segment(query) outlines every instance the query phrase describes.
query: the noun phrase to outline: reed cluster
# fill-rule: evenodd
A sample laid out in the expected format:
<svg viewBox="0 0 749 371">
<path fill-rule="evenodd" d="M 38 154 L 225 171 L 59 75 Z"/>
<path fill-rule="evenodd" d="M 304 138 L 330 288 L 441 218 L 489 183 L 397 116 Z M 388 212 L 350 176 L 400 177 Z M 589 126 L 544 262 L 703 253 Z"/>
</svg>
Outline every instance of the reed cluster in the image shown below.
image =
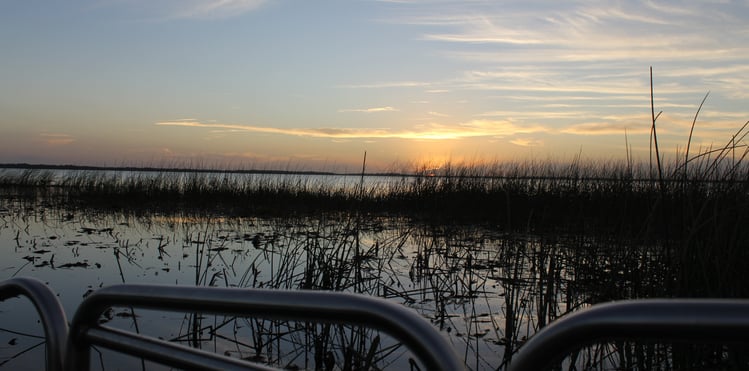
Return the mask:
<svg viewBox="0 0 749 371">
<path fill-rule="evenodd" d="M 591 231 L 664 239 L 691 235 L 699 232 L 693 229 L 709 221 L 717 228 L 724 228 L 745 217 L 743 210 L 749 205 L 749 167 L 743 153 L 736 157 L 734 145 L 720 151 L 708 150 L 683 161 L 664 164 L 662 174 L 651 177 L 651 166 L 623 162 L 600 162 L 560 164 L 533 162 L 486 165 L 446 165 L 437 170 L 417 169 L 408 174 L 379 177 L 377 181 L 337 183 L 302 174 L 264 175 L 231 173 L 175 172 L 68 171 L 60 175 L 47 170 L 0 171 L 0 191 L 5 195 L 29 195 L 63 203 L 67 206 L 104 208 L 114 211 L 180 211 L 237 216 L 317 214 L 323 212 L 338 212 L 394 215 L 441 221 L 493 224 L 507 230 L 521 231 L 573 233 Z"/>
<path fill-rule="evenodd" d="M 171 231 L 158 237 L 158 261 L 169 262 L 171 250 L 175 260 L 161 268 L 166 273 L 194 268 L 194 285 L 349 291 L 388 298 L 413 308 L 450 336 L 472 369 L 503 369 L 529 336 L 562 315 L 594 303 L 642 297 L 749 297 L 749 178 L 748 121 L 723 145 L 695 150 L 690 146 L 699 108 L 684 151 L 666 160 L 659 149 L 655 112 L 653 108 L 650 161 L 637 163 L 628 155 L 624 161 L 532 161 L 509 163 L 446 164 L 439 168 L 405 169 L 386 175 L 356 175 L 337 182 L 321 174 L 135 169 L 85 169 L 60 171 L 40 169 L 0 169 L 0 215 L 18 213 L 21 221 L 56 219 L 65 225 L 84 214 L 99 222 L 112 215 L 137 216 L 149 226 L 164 223 Z M 386 366 L 405 355 L 399 345 L 368 329 L 232 317 L 219 320 L 194 313 L 185 315 L 186 328 L 171 340 L 207 348 L 223 341 L 232 347 L 226 354 L 279 366 L 354 369 Z M 744 347 L 665 343 L 655 344 L 617 340 L 574 351 L 567 360 L 573 366 L 677 369 L 747 367 Z M 151 237 L 130 244 L 109 227 L 78 231 L 108 235 L 122 282 L 126 282 L 121 264 L 137 265 Z M 36 268 L 55 267 L 53 256 L 45 261 L 34 237 L 24 246 L 20 225 L 14 221 L 17 250 L 29 249 L 26 259 Z M 182 236 L 173 230 L 194 215 L 199 222 Z M 221 225 L 222 220 L 248 221 L 246 225 Z M 63 243 L 54 236 L 45 246 Z M 132 222 L 110 221 L 110 225 L 128 225 Z M 137 326 L 134 313 L 124 317 Z M 79 243 L 67 240 L 61 250 Z"/>
</svg>

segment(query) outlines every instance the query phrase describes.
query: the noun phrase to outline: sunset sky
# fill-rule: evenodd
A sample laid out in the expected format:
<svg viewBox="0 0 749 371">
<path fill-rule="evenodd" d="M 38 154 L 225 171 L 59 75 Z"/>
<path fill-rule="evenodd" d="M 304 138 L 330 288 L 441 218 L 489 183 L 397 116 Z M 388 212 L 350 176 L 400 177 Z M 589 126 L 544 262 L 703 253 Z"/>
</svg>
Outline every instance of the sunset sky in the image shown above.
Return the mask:
<svg viewBox="0 0 749 371">
<path fill-rule="evenodd" d="M 723 145 L 749 118 L 749 1 L 653 1 L 309 0 L 0 0 L 0 163 L 108 165 L 169 165 L 194 164 L 213 167 L 345 171 L 360 168 L 364 151 L 371 171 L 422 163 L 568 159 L 580 153 L 585 159 L 606 160 L 625 158 L 625 134 L 636 155 L 646 159 L 651 116 L 649 66 L 653 67 L 656 112 L 664 111 L 658 120 L 659 142 L 668 155 L 685 146 L 691 122 L 704 95 L 710 92 L 695 129 L 692 148 Z"/>
</svg>

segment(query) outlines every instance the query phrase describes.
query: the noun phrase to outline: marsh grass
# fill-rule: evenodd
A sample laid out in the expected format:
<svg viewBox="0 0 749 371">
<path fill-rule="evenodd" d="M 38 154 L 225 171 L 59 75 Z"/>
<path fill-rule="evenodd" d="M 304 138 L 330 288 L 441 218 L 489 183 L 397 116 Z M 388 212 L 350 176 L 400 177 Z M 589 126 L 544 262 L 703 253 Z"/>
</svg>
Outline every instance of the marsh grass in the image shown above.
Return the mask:
<svg viewBox="0 0 749 371">
<path fill-rule="evenodd" d="M 582 234 L 604 236 L 659 247 L 661 251 L 649 253 L 674 272 L 674 279 L 664 283 L 675 296 L 747 296 L 749 290 L 736 282 L 749 282 L 749 272 L 741 262 L 749 260 L 749 204 L 749 150 L 746 144 L 749 122 L 745 123 L 723 145 L 694 149 L 690 142 L 698 119 L 696 114 L 685 151 L 661 160 L 662 152 L 656 151 L 658 170 L 651 164 L 636 164 L 629 158 L 625 161 L 583 161 L 578 155 L 571 162 L 531 161 L 516 163 L 447 164 L 438 169 L 416 168 L 408 174 L 390 176 L 386 182 L 366 182 L 363 175 L 346 184 L 326 182 L 321 178 L 300 174 L 265 176 L 227 172 L 165 172 L 70 171 L 61 176 L 46 170 L 0 171 L 0 191 L 7 197 L 43 198 L 47 203 L 55 203 L 70 209 L 97 209 L 130 212 L 142 215 L 184 213 L 223 216 L 315 216 L 335 213 L 357 215 L 355 224 L 377 215 L 387 215 L 434 223 L 483 224 L 504 232 Z M 324 273 L 330 262 L 310 260 L 308 269 Z M 354 255 L 362 253 L 354 243 Z M 653 129 L 653 141 L 657 140 L 657 132 Z"/>
<path fill-rule="evenodd" d="M 19 189 L 72 205 L 109 208 L 113 210 L 172 211 L 201 212 L 235 216 L 309 214 L 328 212 L 384 213 L 421 218 L 491 222 L 513 230 L 569 230 L 579 228 L 602 229 L 631 229 L 641 227 L 640 221 L 648 217 L 656 200 L 704 205 L 726 191 L 745 199 L 749 176 L 744 153 L 736 154 L 736 144 L 718 149 L 708 149 L 684 162 L 664 164 L 666 175 L 656 183 L 648 176 L 649 166 L 612 161 L 560 164 L 531 161 L 520 163 L 447 165 L 426 175 L 423 169 L 416 169 L 412 174 L 389 177 L 388 181 L 342 185 L 327 183 L 321 179 L 303 175 L 265 176 L 242 176 L 232 173 L 173 172 L 124 174 L 116 172 L 72 171 L 62 177 L 40 170 L 0 173 L 0 185 L 5 194 Z M 740 132 L 734 139 L 743 139 L 744 132 Z"/>
<path fill-rule="evenodd" d="M 274 218 L 231 218 L 183 214 L 142 216 L 89 209 L 56 211 L 55 207 L 16 208 L 24 203 L 17 201 L 9 207 L 4 226 L 21 232 L 1 233 L 19 235 L 15 249 L 20 256 L 35 256 L 34 267 L 52 273 L 64 271 L 60 264 L 74 258 L 90 263 L 73 269 L 93 270 L 96 263 L 115 268 L 111 282 L 149 282 L 156 277 L 167 282 L 191 285 L 349 291 L 385 298 L 416 310 L 447 336 L 470 369 L 504 369 L 528 337 L 557 318 L 595 303 L 627 298 L 672 296 L 680 267 L 664 254 L 677 246 L 668 242 L 649 243 L 605 234 L 545 234 L 506 232 L 491 226 L 424 223 L 408 218 L 381 217 L 346 214 Z M 373 330 L 359 327 L 194 313 L 171 316 L 117 307 L 106 320 L 112 325 L 218 353 L 281 367 L 315 369 L 378 369 L 408 365 L 409 353 L 395 341 Z M 699 347 L 680 344 L 645 344 L 637 342 L 612 342 L 581 349 L 563 362 L 567 365 L 682 369 L 699 366 L 724 365 L 742 349 L 717 346 Z M 61 232 L 58 223 L 75 229 L 75 236 Z M 92 238 L 88 248 L 81 245 L 85 240 L 78 234 Z M 57 263 L 38 264 L 50 260 L 50 254 L 57 256 Z M 86 249 L 100 251 L 102 255 L 87 255 Z M 47 233 L 34 232 L 35 225 L 41 225 Z M 101 364 L 112 364 L 105 353 Z M 41 248 L 51 252 L 36 255 Z M 735 365 L 747 366 L 740 358 Z M 157 332 L 168 325 L 171 331 Z"/>
<path fill-rule="evenodd" d="M 194 285 L 349 291 L 383 297 L 413 308 L 448 334 L 470 369 L 503 369 L 528 337 L 560 316 L 595 303 L 623 299 L 653 297 L 749 297 L 749 167 L 746 142 L 748 121 L 720 146 L 694 149 L 691 143 L 701 105 L 692 124 L 684 152 L 665 159 L 657 144 L 656 115 L 653 107 L 652 137 L 654 162 L 636 164 L 628 152 L 626 161 L 583 161 L 579 155 L 568 162 L 534 161 L 511 163 L 447 164 L 438 169 L 423 167 L 391 176 L 387 182 L 368 182 L 363 174 L 348 184 L 335 184 L 307 175 L 258 176 L 228 172 L 168 171 L 158 172 L 70 171 L 63 174 L 45 170 L 0 171 L 0 190 L 5 211 L 18 210 L 20 223 L 47 222 L 46 218 L 68 222 L 89 214 L 92 221 L 113 214 L 129 215 L 147 225 L 178 225 L 205 220 L 189 230 L 162 236 L 157 243 L 158 258 L 166 261 L 181 256 L 192 271 Z M 384 367 L 405 354 L 398 345 L 369 329 L 299 322 L 208 316 L 193 312 L 184 316 L 180 330 L 171 340 L 283 367 L 360 369 Z M 618 340 L 574 351 L 562 364 L 612 368 L 669 369 L 749 367 L 741 346 L 652 343 Z M 123 283 L 122 265 L 137 265 L 147 243 L 124 240 L 110 231 L 113 252 Z M 264 226 L 221 226 L 225 220 L 273 220 Z M 16 233 L 17 251 L 24 248 L 21 225 Z M 137 326 L 135 313 L 123 320 L 130 326 Z M 34 267 L 46 267 L 33 258 Z"/>
</svg>

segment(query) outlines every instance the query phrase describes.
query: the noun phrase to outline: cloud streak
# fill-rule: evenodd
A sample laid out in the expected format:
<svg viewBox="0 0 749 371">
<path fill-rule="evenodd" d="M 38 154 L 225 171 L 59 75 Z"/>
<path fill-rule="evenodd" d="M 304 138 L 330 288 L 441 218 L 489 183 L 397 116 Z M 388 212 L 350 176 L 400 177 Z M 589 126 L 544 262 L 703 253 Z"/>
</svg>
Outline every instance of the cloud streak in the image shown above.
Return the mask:
<svg viewBox="0 0 749 371">
<path fill-rule="evenodd" d="M 183 0 L 179 3 L 187 5 L 177 14 L 181 18 L 209 18 L 218 17 L 220 18 L 239 15 L 258 8 L 264 4 L 267 0 L 204 0 L 187 2 Z"/>
<path fill-rule="evenodd" d="M 386 106 L 384 107 L 379 107 L 360 109 L 341 109 L 337 111 L 340 113 L 354 112 L 367 113 L 372 113 L 391 112 L 395 112 L 399 110 L 390 106 Z"/>
<path fill-rule="evenodd" d="M 539 147 L 544 145 L 543 141 L 535 139 L 523 138 L 519 138 L 517 139 L 511 140 L 510 143 L 523 147 Z"/>
<path fill-rule="evenodd" d="M 523 127 L 508 121 L 490 120 L 475 120 L 455 125 L 449 125 L 435 124 L 421 125 L 411 130 L 397 130 L 378 128 L 280 128 L 234 124 L 208 123 L 190 120 L 177 120 L 175 121 L 164 121 L 155 123 L 156 126 L 162 126 L 192 128 L 199 128 L 215 130 L 225 130 L 239 132 L 247 132 L 335 139 L 405 139 L 428 140 L 447 140 L 480 137 L 504 137 L 519 134 L 547 131 L 545 127 L 537 126 Z"/>
<path fill-rule="evenodd" d="M 624 135 L 625 132 L 629 134 L 646 134 L 650 132 L 650 128 L 643 125 L 637 126 L 629 125 L 625 122 L 589 122 L 587 123 L 576 124 L 562 130 L 561 133 L 581 135 Z"/>
<path fill-rule="evenodd" d="M 749 10 L 746 3 L 705 2 L 701 3 L 666 3 L 645 0 L 612 3 L 582 2 L 545 2 L 541 12 L 536 2 L 407 2 L 400 5 L 393 3 L 402 12 L 386 21 L 421 28 L 421 39 L 435 44 L 442 52 L 442 56 L 472 66 L 472 71 L 454 79 L 430 83 L 443 89 L 488 91 L 525 92 L 540 96 L 544 93 L 567 95 L 577 93 L 635 95 L 647 90 L 644 77 L 648 66 L 655 65 L 656 78 L 681 81 L 678 85 L 666 87 L 660 84 L 656 89 L 660 96 L 721 89 L 721 94 L 733 99 L 746 99 L 746 62 L 749 58 L 749 33 L 745 32 L 744 23 Z"/>
<path fill-rule="evenodd" d="M 49 145 L 67 145 L 72 143 L 76 140 L 72 135 L 60 133 L 39 133 L 39 139 L 45 143 Z"/>
<path fill-rule="evenodd" d="M 431 85 L 427 82 L 411 81 L 391 81 L 389 82 L 379 82 L 367 84 L 353 84 L 339 85 L 338 88 L 361 89 L 377 89 L 398 88 L 402 88 L 423 87 Z"/>
<path fill-rule="evenodd" d="M 150 18 L 155 18 L 159 20 L 186 19 L 217 19 L 228 18 L 241 15 L 259 8 L 270 0 L 121 0 L 113 3 L 117 6 L 123 6 L 130 10 L 138 11 Z"/>
</svg>

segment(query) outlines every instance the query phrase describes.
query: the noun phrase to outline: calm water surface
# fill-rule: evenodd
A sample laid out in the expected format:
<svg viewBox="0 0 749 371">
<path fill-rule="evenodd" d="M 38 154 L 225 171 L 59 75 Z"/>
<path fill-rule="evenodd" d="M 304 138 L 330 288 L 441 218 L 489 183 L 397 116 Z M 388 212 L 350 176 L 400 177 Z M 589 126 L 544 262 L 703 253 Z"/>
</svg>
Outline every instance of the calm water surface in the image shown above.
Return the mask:
<svg viewBox="0 0 749 371">
<path fill-rule="evenodd" d="M 479 226 L 427 225 L 400 218 L 363 218 L 353 215 L 297 219 L 229 218 L 186 215 L 132 215 L 51 207 L 42 200 L 27 202 L 4 200 L 0 207 L 0 279 L 30 275 L 50 284 L 70 317 L 84 297 L 97 288 L 122 283 L 150 283 L 205 286 L 332 290 L 353 292 L 382 297 L 417 311 L 445 336 L 469 368 L 485 370 L 502 368 L 526 338 L 558 316 L 586 306 L 591 300 L 599 300 L 614 288 L 598 282 L 600 277 L 619 277 L 625 283 L 627 272 L 618 268 L 617 257 L 593 247 L 594 243 L 581 237 L 502 234 L 491 228 Z M 322 361 L 313 354 L 327 328 L 267 320 L 239 319 L 116 308 L 103 319 L 111 325 L 185 343 L 231 356 L 269 362 L 279 366 L 313 368 Z M 24 299 L 11 299 L 1 304 L 0 361 L 5 369 L 38 368 L 43 357 L 43 346 L 38 346 L 42 332 L 32 308 Z M 375 347 L 378 367 L 408 368 L 410 353 L 384 336 L 371 330 L 345 328 L 328 336 L 324 347 L 341 368 L 354 342 L 367 354 L 367 347 Z M 140 361 L 104 351 L 94 352 L 92 366 L 109 370 L 142 366 Z M 148 363 L 146 369 L 160 369 Z"/>
</svg>

